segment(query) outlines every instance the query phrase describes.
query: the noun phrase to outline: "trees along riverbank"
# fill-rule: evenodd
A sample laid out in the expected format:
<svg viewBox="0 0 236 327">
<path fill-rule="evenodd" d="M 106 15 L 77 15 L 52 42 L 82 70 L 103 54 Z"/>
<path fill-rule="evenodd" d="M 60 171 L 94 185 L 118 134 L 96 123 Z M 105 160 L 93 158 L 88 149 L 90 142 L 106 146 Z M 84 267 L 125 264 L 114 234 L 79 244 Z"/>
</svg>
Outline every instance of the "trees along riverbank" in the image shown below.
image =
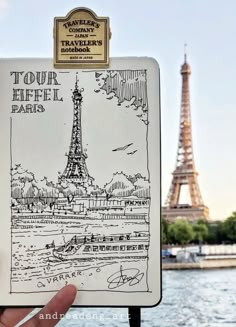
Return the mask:
<svg viewBox="0 0 236 327">
<path fill-rule="evenodd" d="M 230 217 L 223 221 L 215 222 L 208 222 L 200 218 L 197 222 L 191 223 L 184 219 L 177 219 L 174 223 L 170 223 L 164 218 L 162 218 L 162 244 L 174 244 L 185 245 L 191 243 L 202 243 L 213 244 L 232 243 L 236 243 L 236 212 L 233 212 Z"/>
</svg>

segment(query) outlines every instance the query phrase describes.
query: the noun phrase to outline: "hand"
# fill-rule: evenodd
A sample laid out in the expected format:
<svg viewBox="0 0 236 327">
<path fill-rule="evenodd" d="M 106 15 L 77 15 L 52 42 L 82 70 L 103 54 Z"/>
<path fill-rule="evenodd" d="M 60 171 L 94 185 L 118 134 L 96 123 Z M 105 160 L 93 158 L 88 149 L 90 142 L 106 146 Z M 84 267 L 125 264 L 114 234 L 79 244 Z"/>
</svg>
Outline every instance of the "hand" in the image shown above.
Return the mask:
<svg viewBox="0 0 236 327">
<path fill-rule="evenodd" d="M 60 318 L 60 314 L 62 315 L 66 313 L 74 301 L 77 293 L 76 287 L 72 285 L 69 285 L 62 288 L 50 301 L 47 305 L 43 308 L 33 317 L 28 321 L 21 326 L 24 327 L 53 327 L 59 322 Z M 13 327 L 29 314 L 33 310 L 32 308 L 14 309 L 9 308 L 0 313 L 0 327 Z M 58 319 L 44 319 L 41 317 L 45 317 L 46 314 L 52 316 L 57 312 Z"/>
</svg>

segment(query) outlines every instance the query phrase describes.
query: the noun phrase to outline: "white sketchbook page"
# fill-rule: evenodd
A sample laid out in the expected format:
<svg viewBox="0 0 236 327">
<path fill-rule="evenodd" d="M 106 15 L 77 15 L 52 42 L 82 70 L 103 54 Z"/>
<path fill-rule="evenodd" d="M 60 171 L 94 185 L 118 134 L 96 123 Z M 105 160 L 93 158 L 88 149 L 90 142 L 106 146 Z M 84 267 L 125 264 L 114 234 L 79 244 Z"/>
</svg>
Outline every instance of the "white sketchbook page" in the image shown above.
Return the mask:
<svg viewBox="0 0 236 327">
<path fill-rule="evenodd" d="M 0 207 L 1 213 L 0 244 L 0 305 L 43 305 L 64 285 L 74 283 L 79 290 L 75 305 L 102 306 L 155 305 L 160 299 L 160 172 L 159 69 L 155 60 L 148 58 L 118 58 L 112 60 L 108 70 L 54 70 L 51 59 L 1 59 L 0 90 L 1 107 L 0 111 L 1 187 Z M 38 82 L 46 84 L 38 85 L 36 72 L 40 72 Z"/>
</svg>

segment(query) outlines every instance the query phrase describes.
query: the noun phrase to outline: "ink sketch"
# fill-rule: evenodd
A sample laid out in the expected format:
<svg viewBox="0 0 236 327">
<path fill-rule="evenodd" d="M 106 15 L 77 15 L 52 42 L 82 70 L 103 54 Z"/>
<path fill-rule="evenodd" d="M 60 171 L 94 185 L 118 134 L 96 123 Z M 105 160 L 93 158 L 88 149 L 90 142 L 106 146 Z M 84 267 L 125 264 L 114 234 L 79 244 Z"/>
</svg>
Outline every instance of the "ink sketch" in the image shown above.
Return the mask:
<svg viewBox="0 0 236 327">
<path fill-rule="evenodd" d="M 40 71 L 11 71 L 12 91 L 10 130 L 11 136 L 10 149 L 11 165 L 9 169 L 11 177 L 11 264 L 10 293 L 36 293 L 56 291 L 65 285 L 79 279 L 80 291 L 133 292 L 150 292 L 149 272 L 151 183 L 149 165 L 149 109 L 147 87 L 148 73 L 146 69 L 106 70 L 78 70 Z"/>
</svg>

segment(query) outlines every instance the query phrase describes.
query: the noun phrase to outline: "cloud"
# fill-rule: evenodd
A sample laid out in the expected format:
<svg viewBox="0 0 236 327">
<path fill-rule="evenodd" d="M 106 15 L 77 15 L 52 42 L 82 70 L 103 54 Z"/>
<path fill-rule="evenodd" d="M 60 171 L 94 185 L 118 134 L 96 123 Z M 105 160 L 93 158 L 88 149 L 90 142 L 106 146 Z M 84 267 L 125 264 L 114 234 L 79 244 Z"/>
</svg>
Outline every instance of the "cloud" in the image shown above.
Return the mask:
<svg viewBox="0 0 236 327">
<path fill-rule="evenodd" d="M 7 8 L 8 8 L 9 5 L 8 0 L 0 0 L 0 18 L 4 16 L 5 13 Z"/>
</svg>

